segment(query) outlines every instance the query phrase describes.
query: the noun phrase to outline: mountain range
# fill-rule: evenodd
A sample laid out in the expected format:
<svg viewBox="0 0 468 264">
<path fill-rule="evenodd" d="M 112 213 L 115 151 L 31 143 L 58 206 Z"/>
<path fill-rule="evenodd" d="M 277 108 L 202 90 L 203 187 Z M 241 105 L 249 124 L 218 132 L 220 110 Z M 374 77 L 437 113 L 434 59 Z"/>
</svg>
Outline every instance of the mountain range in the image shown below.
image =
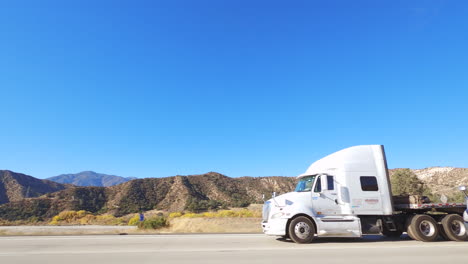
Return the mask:
<svg viewBox="0 0 468 264">
<path fill-rule="evenodd" d="M 120 184 L 107 187 L 99 187 L 91 186 L 83 187 L 43 180 L 19 173 L 3 170 L 0 174 L 0 218 L 7 220 L 26 220 L 32 217 L 47 219 L 64 210 L 84 210 L 94 213 L 109 213 L 117 216 L 121 216 L 126 214 L 155 209 L 167 211 L 200 210 L 212 208 L 245 206 L 251 203 L 262 203 L 262 193 L 269 197 L 272 192 L 283 193 L 293 190 L 296 182 L 295 177 L 248 177 L 232 178 L 219 173 L 213 172 L 197 175 L 156 178 L 134 179 Z M 436 195 L 444 194 L 448 195 L 457 192 L 456 187 L 462 185 L 468 185 L 468 168 L 432 167 L 413 171 L 431 190 Z M 104 174 L 90 173 L 91 177 L 95 183 L 104 185 Z M 80 182 L 75 178 L 70 175 L 66 177 L 72 182 Z M 395 168 L 389 174 L 395 173 Z"/>
<path fill-rule="evenodd" d="M 251 203 L 262 203 L 262 194 L 280 193 L 290 191 L 295 187 L 295 177 L 249 177 L 231 178 L 215 172 L 205 174 L 185 176 L 176 176 L 161 178 L 155 178 L 137 179 L 114 186 L 108 187 L 72 187 L 56 192 L 46 194 L 40 197 L 13 201 L 6 204 L 0 205 L 0 217 L 6 220 L 24 220 L 34 217 L 44 219 L 49 218 L 64 210 L 84 210 L 94 213 L 110 213 L 117 216 L 121 216 L 126 214 L 155 209 L 170 211 L 182 211 L 188 209 L 194 210 L 218 207 L 233 207 L 246 206 Z"/>
<path fill-rule="evenodd" d="M 78 186 L 92 186 L 105 187 L 117 185 L 137 178 L 132 177 L 124 177 L 93 172 L 94 171 L 84 171 L 79 173 L 73 174 L 63 174 L 56 176 L 48 178 L 46 179 L 48 180 L 64 184 L 72 184 Z"/>
</svg>

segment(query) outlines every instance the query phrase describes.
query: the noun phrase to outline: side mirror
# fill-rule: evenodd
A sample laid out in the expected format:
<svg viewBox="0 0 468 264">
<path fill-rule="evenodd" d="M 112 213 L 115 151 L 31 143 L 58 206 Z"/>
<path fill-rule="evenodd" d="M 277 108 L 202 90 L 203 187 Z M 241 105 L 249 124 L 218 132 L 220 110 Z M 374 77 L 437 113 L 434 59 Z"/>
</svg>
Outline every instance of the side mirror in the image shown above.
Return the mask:
<svg viewBox="0 0 468 264">
<path fill-rule="evenodd" d="M 322 175 L 320 178 L 321 182 L 321 192 L 328 190 L 327 188 L 328 188 L 327 176 L 326 175 Z"/>
</svg>

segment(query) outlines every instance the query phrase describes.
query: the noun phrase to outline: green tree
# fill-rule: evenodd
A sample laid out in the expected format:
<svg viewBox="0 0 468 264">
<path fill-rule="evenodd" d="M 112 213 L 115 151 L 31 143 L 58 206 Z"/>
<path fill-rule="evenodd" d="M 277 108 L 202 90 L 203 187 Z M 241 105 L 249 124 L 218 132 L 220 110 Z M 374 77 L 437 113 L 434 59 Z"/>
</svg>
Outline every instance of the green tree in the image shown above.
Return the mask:
<svg viewBox="0 0 468 264">
<path fill-rule="evenodd" d="M 409 169 L 399 169 L 394 172 L 391 178 L 392 191 L 393 195 L 425 195 L 431 192 L 427 189 L 422 181 L 418 179 L 416 175 Z"/>
</svg>

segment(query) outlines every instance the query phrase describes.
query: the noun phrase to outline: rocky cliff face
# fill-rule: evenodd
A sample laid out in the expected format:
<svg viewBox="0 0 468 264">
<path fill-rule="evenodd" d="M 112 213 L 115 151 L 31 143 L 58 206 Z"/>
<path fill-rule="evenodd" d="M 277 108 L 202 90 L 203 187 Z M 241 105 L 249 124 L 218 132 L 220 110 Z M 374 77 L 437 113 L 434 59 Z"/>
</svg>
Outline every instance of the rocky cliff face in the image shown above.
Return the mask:
<svg viewBox="0 0 468 264">
<path fill-rule="evenodd" d="M 429 168 L 412 170 L 418 177 L 421 180 L 431 189 L 433 193 L 438 194 L 443 194 L 447 195 L 457 191 L 457 187 L 461 185 L 468 186 L 468 168 L 439 167 L 431 167 Z"/>
</svg>

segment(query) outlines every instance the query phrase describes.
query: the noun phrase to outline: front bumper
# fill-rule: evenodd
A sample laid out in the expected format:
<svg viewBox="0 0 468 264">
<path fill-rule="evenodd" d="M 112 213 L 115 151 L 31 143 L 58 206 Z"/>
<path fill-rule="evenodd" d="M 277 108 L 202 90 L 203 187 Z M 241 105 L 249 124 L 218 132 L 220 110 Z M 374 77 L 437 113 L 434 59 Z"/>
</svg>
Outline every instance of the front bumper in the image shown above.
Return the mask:
<svg viewBox="0 0 468 264">
<path fill-rule="evenodd" d="M 266 235 L 277 236 L 282 236 L 286 235 L 286 227 L 288 219 L 279 218 L 277 219 L 271 219 L 267 222 L 262 222 L 261 224 L 263 231 Z"/>
</svg>

